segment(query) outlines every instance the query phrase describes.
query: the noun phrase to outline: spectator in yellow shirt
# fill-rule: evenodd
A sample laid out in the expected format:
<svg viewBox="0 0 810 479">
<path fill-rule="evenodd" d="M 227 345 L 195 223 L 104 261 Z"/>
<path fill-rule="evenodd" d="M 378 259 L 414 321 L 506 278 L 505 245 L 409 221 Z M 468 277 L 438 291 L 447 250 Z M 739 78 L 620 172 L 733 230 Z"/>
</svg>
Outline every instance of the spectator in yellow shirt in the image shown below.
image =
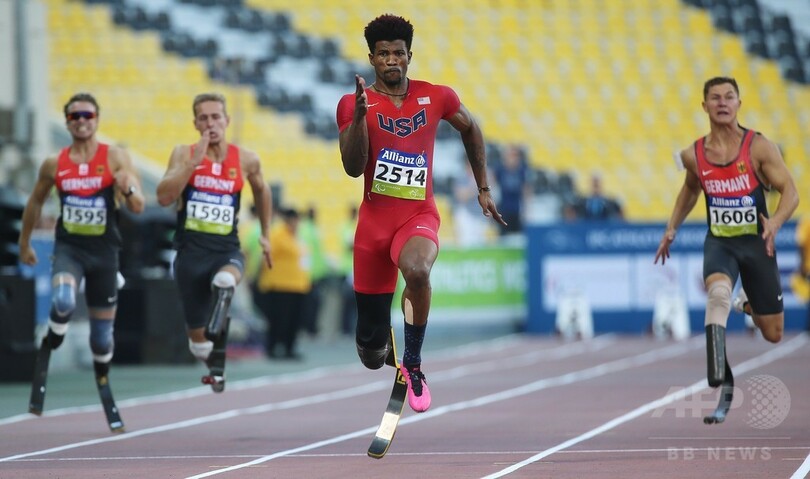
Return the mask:
<svg viewBox="0 0 810 479">
<path fill-rule="evenodd" d="M 296 341 L 304 313 L 305 299 L 311 288 L 311 283 L 308 268 L 308 254 L 297 233 L 299 221 L 299 213 L 293 209 L 282 209 L 280 215 L 281 221 L 273 225 L 270 234 L 271 255 L 273 268 L 269 269 L 263 264 L 259 273 L 257 288 L 261 297 L 260 306 L 269 322 L 266 343 L 266 353 L 269 358 L 301 359 L 300 355 L 296 350 Z M 283 354 L 279 355 L 277 348 L 282 345 Z"/>
</svg>

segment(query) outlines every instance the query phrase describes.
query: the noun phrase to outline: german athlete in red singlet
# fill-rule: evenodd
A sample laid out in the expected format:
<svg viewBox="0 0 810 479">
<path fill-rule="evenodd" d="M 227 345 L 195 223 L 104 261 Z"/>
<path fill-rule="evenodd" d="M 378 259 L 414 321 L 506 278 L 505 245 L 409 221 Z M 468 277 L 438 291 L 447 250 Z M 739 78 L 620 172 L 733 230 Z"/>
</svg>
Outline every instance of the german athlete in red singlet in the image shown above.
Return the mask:
<svg viewBox="0 0 810 479">
<path fill-rule="evenodd" d="M 237 233 L 242 188 L 246 179 L 251 187 L 262 234 L 259 239 L 265 262 L 271 267 L 268 228 L 272 211 L 270 189 L 263 179 L 260 161 L 256 153 L 228 143 L 224 134 L 230 122 L 224 96 L 214 93 L 199 94 L 193 101 L 194 125 L 200 136 L 196 144 L 176 146 L 171 155 L 166 173 L 157 187 L 158 202 L 164 206 L 177 202 L 177 226 L 174 243 L 177 254 L 174 265 L 174 272 L 181 296 L 191 353 L 210 367 L 211 374 L 202 378 L 217 393 L 224 389 L 224 365 L 228 325 L 228 311 L 233 294 L 244 273 L 244 258 Z"/>
<path fill-rule="evenodd" d="M 440 120 L 447 120 L 460 134 L 478 186 L 478 199 L 484 215 L 504 224 L 489 191 L 484 142 L 480 128 L 451 88 L 407 78 L 407 69 L 411 60 L 412 24 L 401 17 L 385 14 L 370 22 L 365 29 L 369 61 L 375 71 L 375 82 L 367 88 L 364 78 L 356 75 L 356 91 L 341 98 L 336 112 L 342 161 L 345 172 L 354 178 L 364 174 L 364 187 L 354 245 L 354 286 L 358 310 L 356 337 L 357 350 L 363 364 L 372 370 L 394 362 L 388 356 L 392 349 L 390 337 L 390 310 L 399 270 L 405 281 L 403 300 L 405 349 L 402 361 L 402 372 L 408 384 L 408 397 L 411 407 L 418 412 L 427 410 L 431 399 L 421 367 L 421 351 L 430 305 L 430 271 L 437 257 L 440 220 L 433 196 L 432 175 L 434 164 L 434 144 Z"/>
<path fill-rule="evenodd" d="M 655 257 L 664 264 L 678 228 L 695 205 L 702 190 L 706 200 L 708 230 L 704 245 L 703 275 L 707 296 L 705 319 L 708 382 L 711 387 L 723 386 L 720 403 L 714 414 L 703 419 L 707 423 L 722 423 L 730 405 L 733 388 L 733 377 L 726 358 L 725 334 L 730 309 L 750 314 L 766 340 L 776 343 L 782 339 L 784 320 L 781 283 L 776 259 L 775 238 L 780 227 L 791 217 L 799 202 L 796 187 L 777 146 L 760 134 L 740 126 L 736 117 L 741 104 L 738 85 L 733 78 L 717 77 L 705 82 L 703 108 L 708 115 L 711 129 L 709 133 L 681 152 L 680 157 L 686 171 L 686 176 Z M 772 188 L 780 192 L 780 200 L 774 214 L 769 216 L 765 200 L 765 190 Z M 743 284 L 738 295 L 732 302 L 732 292 L 738 276 Z"/>
<path fill-rule="evenodd" d="M 117 226 L 118 208 L 122 204 L 137 214 L 145 208 L 139 178 L 126 151 L 118 147 L 100 143 L 96 137 L 100 114 L 99 104 L 91 94 L 82 93 L 72 96 L 64 107 L 67 128 L 72 138 L 72 144 L 61 150 L 58 156 L 49 158 L 41 165 L 37 181 L 25 207 L 19 244 L 21 261 L 32 266 L 39 260 L 30 242 L 31 234 L 51 190 L 55 186 L 59 194 L 60 212 L 56 227 L 52 269 L 52 301 L 47 335 L 41 345 L 29 411 L 39 414 L 42 410 L 50 351 L 60 346 L 68 329 L 69 321 L 75 309 L 78 286 L 84 280 L 90 327 L 90 342 L 97 382 L 103 395 L 107 393 L 107 378 L 113 353 L 113 325 L 117 303 L 117 291 L 121 237 Z M 112 430 L 121 430 L 123 426 L 118 418 L 110 423 Z"/>
</svg>

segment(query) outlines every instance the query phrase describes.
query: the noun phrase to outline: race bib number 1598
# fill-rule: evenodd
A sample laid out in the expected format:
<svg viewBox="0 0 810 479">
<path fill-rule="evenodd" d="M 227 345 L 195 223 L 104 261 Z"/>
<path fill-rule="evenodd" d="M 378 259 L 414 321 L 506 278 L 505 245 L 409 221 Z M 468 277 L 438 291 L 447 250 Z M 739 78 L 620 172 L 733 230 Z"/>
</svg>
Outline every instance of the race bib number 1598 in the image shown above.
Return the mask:
<svg viewBox="0 0 810 479">
<path fill-rule="evenodd" d="M 234 220 L 234 207 L 231 205 L 221 205 L 196 201 L 189 201 L 187 204 L 187 212 L 185 224 L 185 228 L 188 230 L 220 235 L 227 235 L 232 231 Z"/>
</svg>

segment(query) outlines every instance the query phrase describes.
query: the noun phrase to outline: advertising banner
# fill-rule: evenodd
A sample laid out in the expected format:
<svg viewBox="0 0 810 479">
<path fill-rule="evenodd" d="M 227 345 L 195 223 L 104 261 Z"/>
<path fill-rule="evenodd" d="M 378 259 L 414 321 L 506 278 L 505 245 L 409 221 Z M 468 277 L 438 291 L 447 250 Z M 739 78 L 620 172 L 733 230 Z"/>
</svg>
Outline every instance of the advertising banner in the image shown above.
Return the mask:
<svg viewBox="0 0 810 479">
<path fill-rule="evenodd" d="M 555 314 L 560 300 L 569 294 L 583 294 L 591 307 L 596 332 L 647 332 L 651 326 L 652 314 L 658 294 L 665 292 L 682 296 L 688 307 L 692 331 L 703 331 L 705 296 L 703 285 L 703 243 L 707 229 L 705 224 L 686 224 L 681 227 L 671 248 L 671 256 L 664 266 L 653 262 L 665 225 L 660 224 L 590 223 L 582 222 L 562 225 L 532 226 L 527 228 L 528 317 L 526 327 L 529 332 L 548 333 L 554 332 Z M 782 279 L 787 329 L 805 329 L 806 307 L 793 294 L 790 287 L 790 275 L 797 269 L 798 259 L 795 242 L 795 223 L 784 224 L 777 237 L 777 255 Z M 728 323 L 729 329 L 742 329 L 744 324 L 742 315 L 732 313 Z"/>
</svg>

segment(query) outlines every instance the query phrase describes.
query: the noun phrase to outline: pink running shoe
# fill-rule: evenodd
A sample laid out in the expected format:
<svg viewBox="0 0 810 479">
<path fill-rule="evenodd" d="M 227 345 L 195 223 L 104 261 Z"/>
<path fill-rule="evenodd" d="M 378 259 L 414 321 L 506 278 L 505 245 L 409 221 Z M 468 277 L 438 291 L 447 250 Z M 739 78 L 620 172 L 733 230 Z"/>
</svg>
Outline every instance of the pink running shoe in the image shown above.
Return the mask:
<svg viewBox="0 0 810 479">
<path fill-rule="evenodd" d="M 431 395 L 426 382 L 426 379 L 419 366 L 406 367 L 405 365 L 401 365 L 400 368 L 402 374 L 406 381 L 408 389 L 408 399 L 410 407 L 416 412 L 424 412 L 431 406 Z"/>
</svg>

